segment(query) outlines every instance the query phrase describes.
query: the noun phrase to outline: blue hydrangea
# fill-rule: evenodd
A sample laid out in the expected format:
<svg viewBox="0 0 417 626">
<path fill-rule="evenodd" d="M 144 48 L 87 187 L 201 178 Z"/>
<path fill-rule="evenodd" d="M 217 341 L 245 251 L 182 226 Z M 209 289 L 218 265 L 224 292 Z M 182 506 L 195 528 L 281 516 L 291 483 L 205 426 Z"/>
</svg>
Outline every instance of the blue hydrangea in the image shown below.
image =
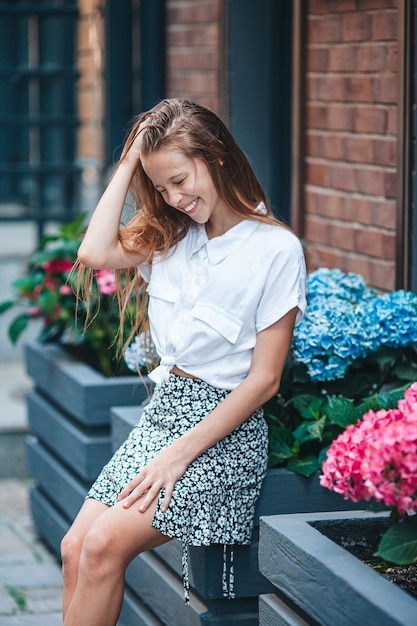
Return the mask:
<svg viewBox="0 0 417 626">
<path fill-rule="evenodd" d="M 142 333 L 137 335 L 134 340 L 125 351 L 123 356 L 128 369 L 136 373 L 139 371 L 146 371 L 148 364 L 154 360 L 157 356 L 150 335 L 145 335 Z"/>
<path fill-rule="evenodd" d="M 307 295 L 308 305 L 306 314 L 295 330 L 292 345 L 292 356 L 298 361 L 305 364 L 312 380 L 325 381 L 343 378 L 348 368 L 356 359 L 365 357 L 383 346 L 399 348 L 417 344 L 417 295 L 410 292 L 397 291 L 379 297 L 376 291 L 367 287 L 362 277 L 354 273 L 346 274 L 339 270 L 322 268 L 309 275 L 307 282 Z"/>
<path fill-rule="evenodd" d="M 377 297 L 365 306 L 365 312 L 369 319 L 369 324 L 378 328 L 379 338 L 380 345 L 394 348 L 401 348 L 411 345 L 417 345 L 417 294 L 400 290 Z"/>
<path fill-rule="evenodd" d="M 338 269 L 321 268 L 309 274 L 307 281 L 307 290 L 308 300 L 312 301 L 316 298 L 322 296 L 326 297 L 333 296 L 345 300 L 354 304 L 372 299 L 377 295 L 374 289 L 368 288 L 362 276 L 354 273 L 345 273 Z"/>
</svg>

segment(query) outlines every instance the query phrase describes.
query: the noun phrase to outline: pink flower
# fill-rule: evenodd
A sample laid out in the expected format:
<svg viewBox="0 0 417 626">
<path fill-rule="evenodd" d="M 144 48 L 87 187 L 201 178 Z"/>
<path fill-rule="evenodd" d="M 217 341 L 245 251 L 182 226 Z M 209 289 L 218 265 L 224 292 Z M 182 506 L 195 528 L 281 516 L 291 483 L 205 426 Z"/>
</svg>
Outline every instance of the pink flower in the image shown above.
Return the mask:
<svg viewBox="0 0 417 626">
<path fill-rule="evenodd" d="M 23 293 L 24 297 L 28 297 L 31 301 L 36 301 L 37 298 L 40 294 L 42 290 L 42 289 L 41 285 L 36 285 L 33 290 L 32 293 L 26 293 L 28 292 Z"/>
<path fill-rule="evenodd" d="M 396 507 L 401 516 L 411 510 L 417 510 L 417 383 L 413 383 L 406 391 L 403 399 L 398 402 L 398 409 L 370 411 L 354 426 L 349 426 L 332 444 L 327 453 L 327 458 L 323 465 L 323 473 L 320 477 L 320 484 L 354 501 L 374 499 L 378 502 L 384 502 L 388 507 Z"/>
<path fill-rule="evenodd" d="M 50 277 L 46 277 L 44 280 L 44 284 L 48 290 L 54 290 L 56 286 L 56 282 L 51 278 Z"/>
<path fill-rule="evenodd" d="M 98 289 L 101 294 L 108 295 L 113 295 L 116 291 L 116 285 L 114 271 L 110 270 L 98 270 L 96 273 L 96 278 Z"/>
<path fill-rule="evenodd" d="M 59 288 L 59 293 L 62 295 L 71 295 L 73 294 L 73 290 L 72 289 L 69 285 L 65 284 Z"/>
<path fill-rule="evenodd" d="M 47 274 L 66 273 L 72 269 L 72 263 L 65 259 L 53 259 L 43 264 L 43 268 Z"/>
</svg>

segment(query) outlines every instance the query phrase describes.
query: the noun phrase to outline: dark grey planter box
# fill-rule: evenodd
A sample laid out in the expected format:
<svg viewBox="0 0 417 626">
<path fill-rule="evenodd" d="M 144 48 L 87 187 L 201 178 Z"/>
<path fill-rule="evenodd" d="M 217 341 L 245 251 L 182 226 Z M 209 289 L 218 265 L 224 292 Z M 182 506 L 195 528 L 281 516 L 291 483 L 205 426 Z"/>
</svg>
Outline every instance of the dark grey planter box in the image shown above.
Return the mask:
<svg viewBox="0 0 417 626">
<path fill-rule="evenodd" d="M 222 596 L 221 581 L 223 562 L 222 546 L 200 547 L 190 547 L 190 584 L 193 593 L 201 599 L 206 606 L 206 610 L 194 624 L 224 624 L 235 623 L 241 626 L 257 625 L 259 621 L 258 608 L 258 595 L 263 594 L 272 594 L 275 588 L 259 571 L 258 556 L 259 517 L 280 513 L 284 514 L 298 512 L 344 510 L 349 507 L 361 508 L 363 504 L 355 504 L 345 500 L 340 496 L 320 487 L 318 477 L 305 478 L 283 469 L 269 470 L 263 485 L 256 512 L 253 540 L 250 546 L 236 546 L 234 551 L 235 563 L 235 588 L 236 600 L 224 600 Z M 156 613 L 163 622 L 172 626 L 181 626 L 186 623 L 181 610 L 183 606 L 183 596 L 181 582 L 181 547 L 179 542 L 172 541 L 151 552 L 158 557 L 160 565 L 158 572 L 159 579 L 153 579 L 152 588 L 153 596 L 144 586 L 141 558 L 135 559 L 128 569 L 127 576 L 127 590 L 142 601 L 151 602 Z M 113 407 L 111 413 L 112 435 L 112 449 L 117 449 L 137 422 L 138 407 Z M 176 592 L 167 591 L 164 579 L 172 579 L 173 573 L 176 581 Z M 176 607 L 169 621 L 165 612 L 167 605 Z M 156 602 L 157 595 L 164 598 L 164 604 Z M 130 603 L 130 615 L 134 610 L 134 602 Z M 135 620 L 126 622 L 127 626 L 134 626 Z M 165 603 L 165 597 L 170 597 L 169 603 Z M 172 616 L 178 611 L 178 620 Z"/>
<path fill-rule="evenodd" d="M 105 377 L 89 366 L 73 357 L 58 344 L 43 345 L 33 341 L 25 344 L 25 359 L 27 372 L 35 382 L 37 390 L 51 401 L 62 407 L 67 415 L 87 426 L 108 426 L 110 420 L 109 409 L 113 406 L 126 406 L 139 405 L 146 396 L 146 388 L 138 375 L 111 378 Z"/>
<path fill-rule="evenodd" d="M 364 511 L 342 513 L 338 512 L 271 516 L 260 519 L 259 563 L 261 572 L 276 587 L 276 595 L 260 596 L 260 626 L 317 624 L 324 626 L 360 626 L 377 624 L 381 626 L 415 626 L 417 622 L 417 600 L 394 584 L 377 573 L 329 537 L 335 536 L 336 529 L 342 529 L 344 541 L 353 544 L 365 545 L 377 537 L 382 522 L 387 519 L 387 513 L 377 514 Z"/>
<path fill-rule="evenodd" d="M 32 498 L 32 510 L 38 533 L 58 555 L 60 540 L 81 506 L 90 485 L 111 455 L 110 408 L 114 405 L 135 405 L 138 414 L 140 404 L 147 395 L 146 387 L 137 375 L 108 379 L 72 356 L 58 344 L 43 345 L 36 342 L 28 342 L 25 347 L 26 368 L 34 383 L 34 390 L 28 395 L 28 419 L 32 435 L 27 440 L 27 455 L 30 474 L 37 482 Z"/>
</svg>

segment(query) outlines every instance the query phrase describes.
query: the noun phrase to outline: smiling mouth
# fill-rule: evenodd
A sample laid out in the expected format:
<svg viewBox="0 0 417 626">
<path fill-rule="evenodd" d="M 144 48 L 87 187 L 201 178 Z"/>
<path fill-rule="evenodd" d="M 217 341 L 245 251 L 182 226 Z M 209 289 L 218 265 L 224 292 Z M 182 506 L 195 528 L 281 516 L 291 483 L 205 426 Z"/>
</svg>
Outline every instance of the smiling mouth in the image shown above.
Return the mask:
<svg viewBox="0 0 417 626">
<path fill-rule="evenodd" d="M 194 210 L 198 202 L 199 198 L 197 197 L 189 204 L 181 208 L 184 212 L 189 213 Z"/>
</svg>

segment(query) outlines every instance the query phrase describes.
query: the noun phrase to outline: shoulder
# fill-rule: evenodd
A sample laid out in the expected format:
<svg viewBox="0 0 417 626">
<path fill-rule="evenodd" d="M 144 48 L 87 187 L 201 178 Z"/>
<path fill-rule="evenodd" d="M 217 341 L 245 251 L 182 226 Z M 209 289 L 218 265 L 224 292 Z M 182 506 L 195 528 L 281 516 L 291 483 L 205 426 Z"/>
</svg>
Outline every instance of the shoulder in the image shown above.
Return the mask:
<svg viewBox="0 0 417 626">
<path fill-rule="evenodd" d="M 259 227 L 255 229 L 256 237 L 262 244 L 267 253 L 273 252 L 277 254 L 286 252 L 303 255 L 303 247 L 299 238 L 288 228 L 280 224 L 267 224 L 259 221 Z"/>
</svg>

